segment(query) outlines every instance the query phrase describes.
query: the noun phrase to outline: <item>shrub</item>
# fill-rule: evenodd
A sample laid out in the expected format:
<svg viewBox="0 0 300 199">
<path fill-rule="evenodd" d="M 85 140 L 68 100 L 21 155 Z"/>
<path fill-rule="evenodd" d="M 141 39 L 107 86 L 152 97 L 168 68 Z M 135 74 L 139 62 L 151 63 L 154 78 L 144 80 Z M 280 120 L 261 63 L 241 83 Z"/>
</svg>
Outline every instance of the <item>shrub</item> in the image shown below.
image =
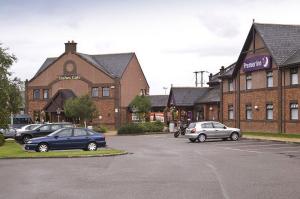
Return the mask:
<svg viewBox="0 0 300 199">
<path fill-rule="evenodd" d="M 98 125 L 100 126 L 93 126 L 93 130 L 97 132 L 106 133 L 108 130 L 108 128 L 102 125 Z"/>
<path fill-rule="evenodd" d="M 159 121 L 157 121 L 153 122 L 137 123 L 127 124 L 123 126 L 118 129 L 118 134 L 140 134 L 146 132 L 162 132 L 164 127 L 164 125 L 163 123 Z"/>
<path fill-rule="evenodd" d="M 156 122 L 150 122 L 140 123 L 141 127 L 142 125 L 144 129 L 144 132 L 162 132 L 163 130 L 164 125 L 163 123 L 159 121 L 154 121 Z"/>
<path fill-rule="evenodd" d="M 0 134 L 0 146 L 4 145 L 5 141 L 4 135 L 1 133 Z"/>
<path fill-rule="evenodd" d="M 128 124 L 124 125 L 118 129 L 118 134 L 137 134 L 142 133 L 144 132 L 144 128 L 140 125 L 135 123 L 130 123 L 132 124 Z"/>
</svg>

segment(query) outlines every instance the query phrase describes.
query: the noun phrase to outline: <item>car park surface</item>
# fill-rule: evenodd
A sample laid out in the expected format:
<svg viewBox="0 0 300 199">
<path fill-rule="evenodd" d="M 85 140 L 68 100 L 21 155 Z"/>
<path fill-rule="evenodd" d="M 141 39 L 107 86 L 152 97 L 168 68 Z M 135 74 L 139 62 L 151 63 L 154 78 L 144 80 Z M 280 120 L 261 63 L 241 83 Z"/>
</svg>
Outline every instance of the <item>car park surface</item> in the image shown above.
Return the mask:
<svg viewBox="0 0 300 199">
<path fill-rule="evenodd" d="M 127 199 L 138 198 L 155 199 L 159 198 L 192 199 L 196 198 L 215 199 L 242 199 L 265 198 L 280 199 L 285 198 L 298 199 L 300 194 L 300 144 L 266 141 L 248 140 L 242 139 L 238 142 L 230 141 L 209 140 L 203 143 L 192 143 L 182 137 L 178 139 L 169 134 L 161 135 L 129 136 L 118 136 L 106 137 L 110 147 L 126 150 L 133 154 L 123 156 L 100 158 L 58 159 L 0 160 L 1 169 L 0 178 L 5 180 L 0 181 L 1 190 L 0 198 L 102 198 L 113 199 L 118 198 Z"/>
</svg>

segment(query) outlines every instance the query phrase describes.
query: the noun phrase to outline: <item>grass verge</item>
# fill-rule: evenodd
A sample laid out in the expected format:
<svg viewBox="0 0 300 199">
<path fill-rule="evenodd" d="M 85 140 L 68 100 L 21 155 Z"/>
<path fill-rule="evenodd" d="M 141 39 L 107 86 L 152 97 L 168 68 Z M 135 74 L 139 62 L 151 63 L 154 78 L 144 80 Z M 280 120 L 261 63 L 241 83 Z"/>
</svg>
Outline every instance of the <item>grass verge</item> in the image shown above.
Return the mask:
<svg viewBox="0 0 300 199">
<path fill-rule="evenodd" d="M 127 153 L 126 151 L 114 149 L 106 148 L 101 148 L 96 151 L 71 150 L 57 151 L 51 151 L 44 153 L 40 153 L 31 151 L 27 151 L 23 150 L 22 146 L 14 141 L 15 140 L 7 140 L 4 145 L 0 147 L 0 159 L 13 158 L 59 158 L 80 157 L 84 157 L 103 156 L 122 155 Z"/>
<path fill-rule="evenodd" d="M 300 134 L 292 134 L 278 133 L 274 133 L 258 132 L 243 132 L 243 135 L 256 136 L 269 137 L 284 138 L 293 138 L 300 139 Z"/>
</svg>

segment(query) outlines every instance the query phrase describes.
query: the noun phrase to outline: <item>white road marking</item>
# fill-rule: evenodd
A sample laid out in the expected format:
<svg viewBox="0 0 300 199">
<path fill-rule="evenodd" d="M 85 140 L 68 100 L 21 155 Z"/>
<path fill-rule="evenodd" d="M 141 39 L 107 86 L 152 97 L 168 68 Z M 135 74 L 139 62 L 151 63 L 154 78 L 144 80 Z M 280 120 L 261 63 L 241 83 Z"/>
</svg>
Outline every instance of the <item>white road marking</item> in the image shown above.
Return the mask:
<svg viewBox="0 0 300 199">
<path fill-rule="evenodd" d="M 217 171 L 216 166 L 215 168 L 212 164 L 206 163 L 206 164 L 210 169 L 211 167 L 211 169 L 216 177 L 221 189 L 223 197 L 225 198 L 223 199 L 228 199 L 230 198 L 227 193 L 225 189 L 224 184 L 223 184 L 220 176 Z"/>
<path fill-rule="evenodd" d="M 246 152 L 255 153 L 260 154 L 265 152 L 257 151 L 249 150 L 241 149 L 226 147 L 224 149 L 232 150 Z"/>
</svg>

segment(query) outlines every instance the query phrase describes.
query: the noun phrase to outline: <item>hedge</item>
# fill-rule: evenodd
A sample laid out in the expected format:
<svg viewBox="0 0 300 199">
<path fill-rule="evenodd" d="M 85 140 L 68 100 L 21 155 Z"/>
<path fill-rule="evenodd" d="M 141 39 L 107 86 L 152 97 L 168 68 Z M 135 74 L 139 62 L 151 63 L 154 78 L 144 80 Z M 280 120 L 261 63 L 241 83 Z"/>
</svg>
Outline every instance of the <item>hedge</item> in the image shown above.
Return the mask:
<svg viewBox="0 0 300 199">
<path fill-rule="evenodd" d="M 149 132 L 162 132 L 164 127 L 164 125 L 163 123 L 159 121 L 156 121 L 154 122 L 135 123 L 132 123 L 124 125 L 118 129 L 118 134 L 141 134 Z"/>
<path fill-rule="evenodd" d="M 4 135 L 1 133 L 0 134 L 0 146 L 4 145 L 5 141 Z"/>
<path fill-rule="evenodd" d="M 108 128 L 102 125 L 98 125 L 100 126 L 93 126 L 93 130 L 97 132 L 106 133 L 108 130 Z"/>
</svg>

